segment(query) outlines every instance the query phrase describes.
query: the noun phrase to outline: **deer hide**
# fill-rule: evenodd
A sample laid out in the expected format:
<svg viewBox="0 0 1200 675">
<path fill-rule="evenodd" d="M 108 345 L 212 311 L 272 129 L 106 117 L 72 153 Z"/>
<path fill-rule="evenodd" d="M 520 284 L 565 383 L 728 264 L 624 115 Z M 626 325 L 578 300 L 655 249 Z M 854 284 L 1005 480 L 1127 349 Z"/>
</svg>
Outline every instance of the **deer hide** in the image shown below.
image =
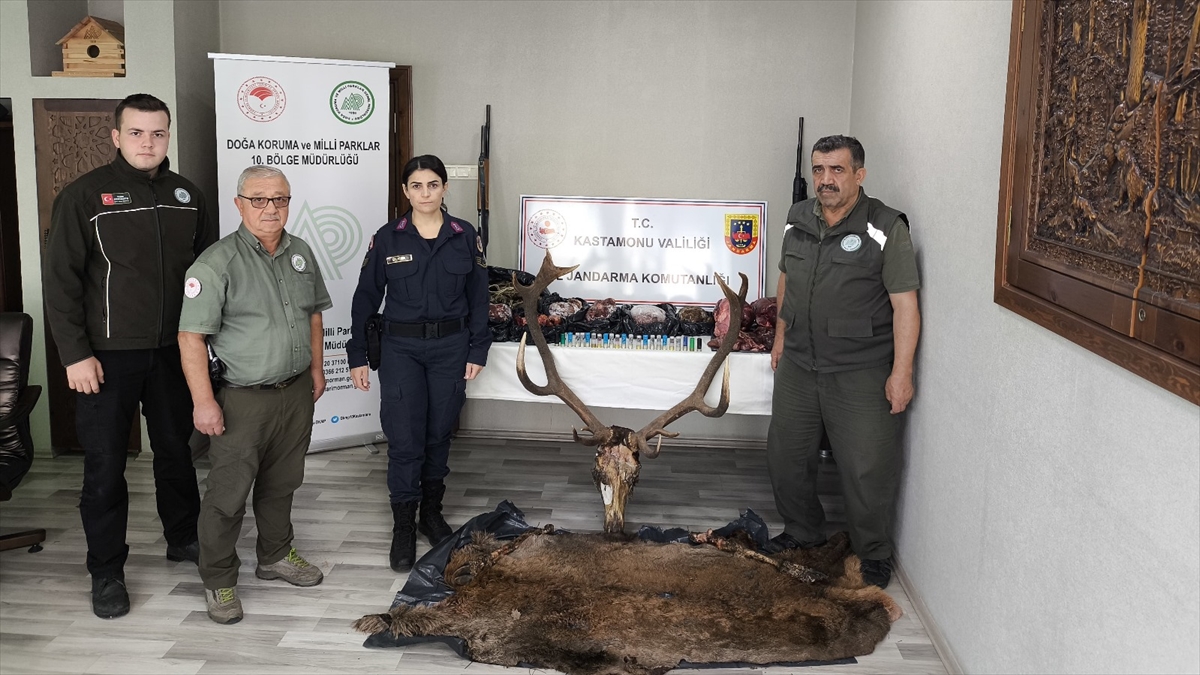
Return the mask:
<svg viewBox="0 0 1200 675">
<path fill-rule="evenodd" d="M 529 665 L 583 675 L 605 673 L 664 673 L 684 661 L 692 663 L 787 663 L 834 660 L 871 653 L 900 612 L 891 597 L 876 587 L 863 587 L 858 563 L 843 533 L 817 549 L 787 551 L 775 556 L 827 576 L 821 583 L 806 583 L 783 573 L 767 562 L 705 546 L 677 543 L 661 544 L 610 535 L 561 533 L 528 535 L 506 546 L 482 532 L 452 556 L 444 574 L 455 594 L 433 607 L 398 606 L 386 614 L 366 616 L 354 624 L 359 631 L 411 637 L 457 636 L 465 642 L 467 655 L 477 661 L 508 666 Z"/>
</svg>

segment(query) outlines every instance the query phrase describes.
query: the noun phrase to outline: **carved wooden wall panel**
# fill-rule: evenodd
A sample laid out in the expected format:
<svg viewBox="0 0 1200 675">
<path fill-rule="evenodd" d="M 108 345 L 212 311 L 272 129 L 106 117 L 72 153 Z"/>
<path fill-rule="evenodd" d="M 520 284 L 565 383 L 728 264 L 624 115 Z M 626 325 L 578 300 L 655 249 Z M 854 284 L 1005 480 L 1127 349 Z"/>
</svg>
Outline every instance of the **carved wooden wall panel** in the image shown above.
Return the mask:
<svg viewBox="0 0 1200 675">
<path fill-rule="evenodd" d="M 1200 403 L 1200 32 L 1200 0 L 1019 0 L 1015 1 L 1000 203 L 996 301 L 1195 402 Z"/>
<path fill-rule="evenodd" d="M 33 104 L 35 153 L 41 250 L 43 263 L 50 226 L 53 201 L 63 188 L 87 172 L 111 162 L 117 153 L 111 137 L 117 100 L 100 100 L 34 99 Z M 47 322 L 45 326 L 47 361 L 48 393 L 51 428 L 51 445 L 56 452 L 81 450 L 75 427 L 75 394 L 67 387 L 65 374 Z M 129 448 L 135 454 L 141 447 L 140 426 L 133 425 Z"/>
</svg>

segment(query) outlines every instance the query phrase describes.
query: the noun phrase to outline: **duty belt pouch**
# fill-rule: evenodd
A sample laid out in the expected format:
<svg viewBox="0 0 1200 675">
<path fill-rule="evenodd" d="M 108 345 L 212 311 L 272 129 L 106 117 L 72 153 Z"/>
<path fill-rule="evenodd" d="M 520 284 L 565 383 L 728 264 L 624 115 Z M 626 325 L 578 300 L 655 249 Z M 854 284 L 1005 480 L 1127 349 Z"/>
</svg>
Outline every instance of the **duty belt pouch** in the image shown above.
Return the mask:
<svg viewBox="0 0 1200 675">
<path fill-rule="evenodd" d="M 208 370 L 211 382 L 214 389 L 220 386 L 224 383 L 225 365 L 215 353 L 213 349 L 206 339 L 206 345 L 208 360 Z"/>
<path fill-rule="evenodd" d="M 384 320 L 382 314 L 376 313 L 367 318 L 366 324 L 367 358 L 368 364 L 371 370 L 378 370 L 381 359 L 381 345 L 382 335 L 384 328 Z"/>
</svg>

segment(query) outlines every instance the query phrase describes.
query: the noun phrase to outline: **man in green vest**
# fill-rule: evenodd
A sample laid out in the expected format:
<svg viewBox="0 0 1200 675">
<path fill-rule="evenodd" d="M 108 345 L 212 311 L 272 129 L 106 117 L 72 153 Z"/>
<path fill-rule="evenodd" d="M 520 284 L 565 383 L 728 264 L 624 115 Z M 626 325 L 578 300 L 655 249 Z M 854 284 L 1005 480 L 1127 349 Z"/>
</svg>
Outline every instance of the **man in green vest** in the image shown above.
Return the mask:
<svg viewBox="0 0 1200 675">
<path fill-rule="evenodd" d="M 208 617 L 224 625 L 242 620 L 242 604 L 236 593 L 240 562 L 236 550 L 251 486 L 257 531 L 257 578 L 282 580 L 297 586 L 315 586 L 323 580 L 322 570 L 303 559 L 295 549 L 291 513 L 293 494 L 303 481 L 305 456 L 311 439 L 314 404 L 324 391 L 322 311 L 333 306 L 312 250 L 304 240 L 285 231 L 291 197 L 290 185 L 283 173 L 274 167 L 252 166 L 240 174 L 235 202 L 243 221 L 237 230 L 210 246 L 188 270 L 178 335 L 183 367 L 194 405 L 194 428 L 211 437 L 210 467 L 199 517 L 199 572 L 205 588 Z M 215 389 L 211 381 L 208 347 L 224 365 L 222 380 Z"/>
<path fill-rule="evenodd" d="M 806 548 L 824 543 L 825 515 L 815 490 L 822 432 L 827 432 L 840 473 L 852 548 L 861 560 L 864 582 L 885 588 L 891 579 L 893 550 L 888 533 L 893 517 L 900 468 L 899 419 L 913 397 L 913 363 L 920 327 L 917 293 L 920 283 L 906 216 L 865 194 L 861 187 L 866 175 L 864 149 L 856 138 L 838 135 L 822 138 L 812 147 L 812 171 L 816 197 L 791 206 L 779 266 L 777 330 L 771 358 L 775 371 L 771 421 L 768 436 L 768 466 L 777 507 L 785 523 L 784 532 L 771 540 L 779 548 Z"/>
</svg>

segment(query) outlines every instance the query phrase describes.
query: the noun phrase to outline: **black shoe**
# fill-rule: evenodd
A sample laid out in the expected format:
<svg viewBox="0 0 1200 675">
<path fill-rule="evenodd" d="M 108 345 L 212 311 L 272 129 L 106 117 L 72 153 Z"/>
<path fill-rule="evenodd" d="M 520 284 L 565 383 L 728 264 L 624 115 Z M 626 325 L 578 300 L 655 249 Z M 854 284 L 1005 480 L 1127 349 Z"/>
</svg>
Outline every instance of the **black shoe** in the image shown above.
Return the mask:
<svg viewBox="0 0 1200 675">
<path fill-rule="evenodd" d="M 115 618 L 126 615 L 130 610 L 130 601 L 123 579 L 113 577 L 103 578 L 92 578 L 92 605 L 93 611 L 98 617 L 108 619 Z"/>
<path fill-rule="evenodd" d="M 452 535 L 453 531 L 441 515 L 442 505 L 442 499 L 446 488 L 442 481 L 423 483 L 422 488 L 423 494 L 419 510 L 418 531 L 429 539 L 432 546 L 436 546 Z"/>
<path fill-rule="evenodd" d="M 176 547 L 168 544 L 166 551 L 166 558 L 171 561 L 177 562 L 186 560 L 198 564 L 199 558 L 199 546 L 198 541 L 195 541 L 183 547 Z"/>
<path fill-rule="evenodd" d="M 803 543 L 797 540 L 786 532 L 782 532 L 774 538 L 770 539 L 768 545 L 763 550 L 769 553 L 778 553 L 785 550 L 800 549 L 808 549 L 820 546 L 826 543 L 825 539 L 812 543 Z"/>
<path fill-rule="evenodd" d="M 391 569 L 398 573 L 410 571 L 415 563 L 416 539 L 416 531 L 415 524 L 418 502 L 391 503 L 394 518 L 393 535 L 389 557 Z"/>
<path fill-rule="evenodd" d="M 863 580 L 866 585 L 873 585 L 882 589 L 888 587 L 893 569 L 893 564 L 892 560 L 889 556 L 888 558 L 875 560 L 861 559 L 861 563 L 860 567 Z"/>
</svg>

